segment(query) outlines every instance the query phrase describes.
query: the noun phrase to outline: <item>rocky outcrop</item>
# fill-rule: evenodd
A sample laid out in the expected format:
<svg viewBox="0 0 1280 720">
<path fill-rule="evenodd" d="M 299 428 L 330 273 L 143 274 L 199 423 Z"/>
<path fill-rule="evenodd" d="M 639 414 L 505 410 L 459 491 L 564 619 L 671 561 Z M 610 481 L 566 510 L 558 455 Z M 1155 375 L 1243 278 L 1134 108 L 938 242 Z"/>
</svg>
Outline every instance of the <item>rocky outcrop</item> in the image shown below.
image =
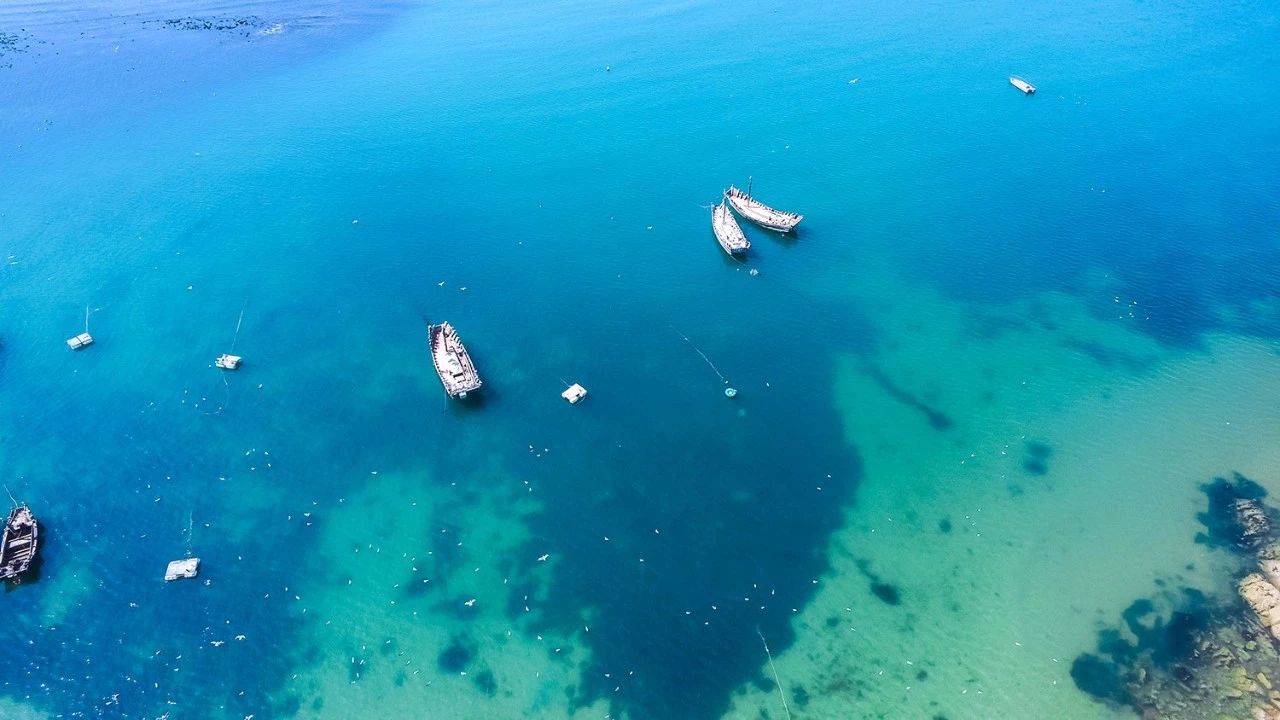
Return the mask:
<svg viewBox="0 0 1280 720">
<path fill-rule="evenodd" d="M 1270 630 L 1273 637 L 1280 641 L 1280 590 L 1260 573 L 1250 573 L 1241 582 L 1239 586 L 1239 593 L 1257 616 L 1261 624 Z"/>
<path fill-rule="evenodd" d="M 1234 501 L 1235 518 L 1239 528 L 1239 544 L 1246 549 L 1253 549 L 1259 547 L 1269 538 L 1271 531 L 1271 522 L 1266 512 L 1258 500 L 1252 499 L 1239 498 Z"/>
<path fill-rule="evenodd" d="M 1273 585 L 1280 588 L 1280 542 L 1276 542 L 1265 547 L 1259 552 L 1257 557 L 1259 570 L 1268 580 Z"/>
</svg>

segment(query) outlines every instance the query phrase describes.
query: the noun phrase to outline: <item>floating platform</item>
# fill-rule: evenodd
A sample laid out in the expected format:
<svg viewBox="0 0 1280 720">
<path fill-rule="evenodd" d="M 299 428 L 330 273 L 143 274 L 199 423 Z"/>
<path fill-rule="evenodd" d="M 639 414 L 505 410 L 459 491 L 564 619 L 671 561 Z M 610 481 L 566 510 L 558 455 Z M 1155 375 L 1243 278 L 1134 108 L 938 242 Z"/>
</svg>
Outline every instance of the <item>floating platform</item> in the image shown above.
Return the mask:
<svg viewBox="0 0 1280 720">
<path fill-rule="evenodd" d="M 455 329 L 447 321 L 440 324 L 428 326 L 429 343 L 433 364 L 447 394 L 451 397 L 465 399 L 468 393 L 480 389 L 482 382 L 466 349 L 463 345 Z"/>
<path fill-rule="evenodd" d="M 69 347 L 73 350 L 79 350 L 93 343 L 94 341 L 93 337 L 87 332 L 85 332 L 68 339 L 66 342 Z"/>
<path fill-rule="evenodd" d="M 581 384 L 574 383 L 561 393 L 562 397 L 571 404 L 575 404 L 587 396 L 587 391 Z"/>
<path fill-rule="evenodd" d="M 189 559 L 176 560 L 169 563 L 166 570 L 164 578 L 167 581 L 174 581 L 178 579 L 196 578 L 197 577 L 200 560 L 199 558 L 187 558 Z"/>
<path fill-rule="evenodd" d="M 216 359 L 214 364 L 218 368 L 228 370 L 237 370 L 242 362 L 242 357 L 228 354 L 223 354 Z"/>
<path fill-rule="evenodd" d="M 38 523 L 26 505 L 18 505 L 13 508 L 3 530 L 3 538 L 0 542 L 0 580 L 18 580 L 20 575 L 27 571 L 38 550 Z"/>
<path fill-rule="evenodd" d="M 1031 95 L 1036 92 L 1036 88 L 1028 82 L 1015 76 L 1010 76 L 1009 80 L 1010 84 L 1027 95 Z"/>
</svg>

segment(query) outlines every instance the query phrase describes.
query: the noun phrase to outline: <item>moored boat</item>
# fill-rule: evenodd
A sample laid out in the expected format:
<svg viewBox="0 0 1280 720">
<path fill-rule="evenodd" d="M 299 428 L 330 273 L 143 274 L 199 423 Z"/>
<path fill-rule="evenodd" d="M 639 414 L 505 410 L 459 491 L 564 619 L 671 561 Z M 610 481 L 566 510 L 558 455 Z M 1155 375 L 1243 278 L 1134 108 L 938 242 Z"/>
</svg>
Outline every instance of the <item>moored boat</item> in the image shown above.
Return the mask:
<svg viewBox="0 0 1280 720">
<path fill-rule="evenodd" d="M 789 232 L 801 222 L 803 215 L 773 208 L 755 199 L 750 193 L 750 183 L 748 190 L 744 192 L 731 185 L 723 194 L 735 211 L 744 217 L 766 228 L 781 232 Z"/>
<path fill-rule="evenodd" d="M 712 209 L 712 227 L 717 240 L 726 253 L 733 256 L 745 253 L 750 246 L 749 242 L 726 204 L 723 201 Z"/>
<path fill-rule="evenodd" d="M 433 364 L 445 390 L 451 397 L 466 398 L 468 393 L 480 389 L 482 382 L 468 353 L 454 328 L 447 322 L 428 326 L 429 342 Z"/>
<path fill-rule="evenodd" d="M 38 550 L 38 523 L 26 505 L 15 505 L 5 525 L 0 543 L 0 580 L 16 580 L 28 569 Z"/>
<path fill-rule="evenodd" d="M 1028 82 L 1015 76 L 1010 76 L 1009 81 L 1011 85 L 1028 95 L 1034 94 L 1036 92 L 1036 88 Z"/>
</svg>

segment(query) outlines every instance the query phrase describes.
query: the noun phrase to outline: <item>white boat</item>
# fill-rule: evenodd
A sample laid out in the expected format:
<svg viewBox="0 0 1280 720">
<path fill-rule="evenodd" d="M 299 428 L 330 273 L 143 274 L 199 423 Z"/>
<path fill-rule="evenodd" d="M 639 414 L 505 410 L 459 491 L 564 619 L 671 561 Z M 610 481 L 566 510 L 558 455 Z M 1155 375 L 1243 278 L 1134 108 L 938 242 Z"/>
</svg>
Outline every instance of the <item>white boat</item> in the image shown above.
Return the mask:
<svg viewBox="0 0 1280 720">
<path fill-rule="evenodd" d="M 750 246 L 750 244 L 730 210 L 723 201 L 712 209 L 712 226 L 717 240 L 726 253 L 732 256 L 744 254 Z"/>
<path fill-rule="evenodd" d="M 724 193 L 725 197 L 735 210 L 744 217 L 766 228 L 781 232 L 790 232 L 804 217 L 800 214 L 778 210 L 764 204 L 753 197 L 750 192 L 750 183 L 748 191 L 744 192 L 731 185 Z"/>
<path fill-rule="evenodd" d="M 1015 76 L 1010 76 L 1009 81 L 1014 87 L 1028 95 L 1034 94 L 1036 92 L 1036 88 L 1028 82 Z"/>
<path fill-rule="evenodd" d="M 434 366 L 447 394 L 452 397 L 466 399 L 468 392 L 479 389 L 482 382 L 467 351 L 463 345 L 456 331 L 447 321 L 439 325 L 428 325 L 429 343 Z"/>
</svg>

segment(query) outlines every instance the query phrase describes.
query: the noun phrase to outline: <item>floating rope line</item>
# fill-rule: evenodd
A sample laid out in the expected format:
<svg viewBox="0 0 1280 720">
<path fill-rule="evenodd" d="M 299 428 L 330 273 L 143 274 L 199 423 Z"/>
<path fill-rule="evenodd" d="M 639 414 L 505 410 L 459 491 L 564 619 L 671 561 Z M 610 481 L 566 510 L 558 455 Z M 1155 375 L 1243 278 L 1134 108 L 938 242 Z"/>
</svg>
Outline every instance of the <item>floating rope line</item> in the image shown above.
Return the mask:
<svg viewBox="0 0 1280 720">
<path fill-rule="evenodd" d="M 686 336 L 673 326 L 669 326 L 686 341 L 702 358 L 713 371 L 727 386 L 729 383 L 728 379 L 719 371 L 706 354 L 702 351 Z"/>
<path fill-rule="evenodd" d="M 187 533 L 187 557 L 193 557 L 193 529 L 194 525 L 193 520 L 193 511 L 189 511 L 189 523 Z"/>
<path fill-rule="evenodd" d="M 757 632 L 761 639 L 772 671 L 775 678 L 775 682 L 782 702 L 787 719 L 791 720 L 791 715 L 788 707 L 783 689 L 782 689 L 779 676 L 766 640 L 758 626 Z"/>
<path fill-rule="evenodd" d="M 241 309 L 237 323 L 235 332 L 233 336 L 233 341 L 231 345 L 231 350 L 234 354 L 235 347 L 242 324 L 243 319 L 247 305 L 247 299 L 246 299 Z"/>
</svg>

